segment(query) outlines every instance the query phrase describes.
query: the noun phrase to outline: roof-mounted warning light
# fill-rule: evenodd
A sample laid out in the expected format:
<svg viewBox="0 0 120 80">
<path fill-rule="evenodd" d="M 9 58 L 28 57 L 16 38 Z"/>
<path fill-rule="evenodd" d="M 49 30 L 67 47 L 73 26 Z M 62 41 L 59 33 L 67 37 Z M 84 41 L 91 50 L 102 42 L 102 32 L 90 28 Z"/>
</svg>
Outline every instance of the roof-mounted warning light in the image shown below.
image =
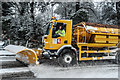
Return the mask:
<svg viewBox="0 0 120 80">
<path fill-rule="evenodd" d="M 51 20 L 57 20 L 56 17 L 52 17 Z"/>
</svg>

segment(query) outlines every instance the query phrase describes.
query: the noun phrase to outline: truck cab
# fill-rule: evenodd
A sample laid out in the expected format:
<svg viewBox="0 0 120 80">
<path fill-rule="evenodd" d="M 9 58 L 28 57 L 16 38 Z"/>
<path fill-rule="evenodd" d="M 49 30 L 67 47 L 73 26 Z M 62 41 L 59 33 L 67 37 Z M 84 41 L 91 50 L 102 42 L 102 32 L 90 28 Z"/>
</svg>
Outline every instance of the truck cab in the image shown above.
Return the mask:
<svg viewBox="0 0 120 80">
<path fill-rule="evenodd" d="M 52 20 L 49 24 L 47 28 L 46 34 L 47 35 L 43 36 L 43 41 L 44 47 L 42 47 L 46 50 L 57 50 L 63 46 L 64 45 L 71 45 L 72 31 L 72 20 Z M 59 36 L 55 33 L 59 28 L 59 26 L 62 26 L 62 30 L 63 28 L 65 32 L 65 36 Z"/>
<path fill-rule="evenodd" d="M 49 24 L 47 28 L 46 35 L 44 35 L 42 40 L 43 42 L 43 46 L 44 44 L 43 49 L 44 49 L 42 57 L 43 56 L 51 59 L 53 58 L 57 58 L 58 61 L 60 65 L 65 66 L 69 66 L 75 64 L 76 64 L 77 60 L 76 59 L 76 51 L 74 50 L 77 50 L 73 47 L 72 47 L 71 43 L 72 45 L 71 41 L 72 43 L 72 20 L 52 20 Z M 59 26 L 62 26 L 62 30 L 63 28 L 65 32 L 65 35 L 63 36 L 59 36 L 55 33 L 59 28 Z"/>
</svg>

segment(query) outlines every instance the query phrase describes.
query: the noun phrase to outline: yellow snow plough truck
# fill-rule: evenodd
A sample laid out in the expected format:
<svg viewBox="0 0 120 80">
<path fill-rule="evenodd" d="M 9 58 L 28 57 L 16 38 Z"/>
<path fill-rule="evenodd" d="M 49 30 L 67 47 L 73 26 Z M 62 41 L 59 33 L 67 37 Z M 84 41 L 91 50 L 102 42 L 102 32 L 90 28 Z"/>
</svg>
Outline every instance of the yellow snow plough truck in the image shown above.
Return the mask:
<svg viewBox="0 0 120 80">
<path fill-rule="evenodd" d="M 46 58 L 53 59 L 55 58 L 61 66 L 70 66 L 75 64 L 79 61 L 97 60 L 112 59 L 117 61 L 118 63 L 118 56 L 117 58 L 118 53 L 117 51 L 119 46 L 120 36 L 119 30 L 117 25 L 109 25 L 92 23 L 82 22 L 75 25 L 72 25 L 72 20 L 60 20 L 54 19 L 49 22 L 49 24 L 46 33 L 42 38 L 43 47 L 42 48 L 34 49 L 27 49 L 29 48 L 20 51 L 16 53 L 16 59 L 26 64 L 39 64 L 39 61 Z M 63 32 L 64 36 L 60 36 L 59 34 L 56 34 L 56 31 L 58 31 L 60 26 L 61 26 L 61 30 L 65 30 Z"/>
</svg>

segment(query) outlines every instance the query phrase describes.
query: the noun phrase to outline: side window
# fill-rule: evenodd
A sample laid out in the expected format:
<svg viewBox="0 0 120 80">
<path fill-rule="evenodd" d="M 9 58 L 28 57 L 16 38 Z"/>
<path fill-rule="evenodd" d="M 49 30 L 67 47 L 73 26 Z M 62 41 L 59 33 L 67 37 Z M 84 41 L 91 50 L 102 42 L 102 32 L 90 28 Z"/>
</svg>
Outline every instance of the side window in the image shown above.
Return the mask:
<svg viewBox="0 0 120 80">
<path fill-rule="evenodd" d="M 53 26 L 52 33 L 52 38 L 63 37 L 65 36 L 66 28 L 66 23 L 60 23 L 59 22 L 55 23 L 55 25 Z"/>
<path fill-rule="evenodd" d="M 47 36 L 49 34 L 52 24 L 52 22 L 48 24 L 46 34 Z"/>
</svg>

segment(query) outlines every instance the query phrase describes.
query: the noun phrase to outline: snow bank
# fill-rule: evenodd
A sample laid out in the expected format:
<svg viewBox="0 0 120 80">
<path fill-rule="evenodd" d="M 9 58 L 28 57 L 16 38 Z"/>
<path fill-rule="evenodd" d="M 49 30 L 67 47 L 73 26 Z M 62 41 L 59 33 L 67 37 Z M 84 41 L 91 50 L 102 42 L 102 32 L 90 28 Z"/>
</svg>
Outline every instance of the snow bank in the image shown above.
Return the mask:
<svg viewBox="0 0 120 80">
<path fill-rule="evenodd" d="M 7 51 L 0 50 L 0 59 L 2 55 L 3 56 L 7 55 L 8 57 L 8 55 L 11 56 L 15 55 L 15 53 Z"/>
<path fill-rule="evenodd" d="M 23 46 L 11 45 L 9 45 L 4 48 L 4 49 L 14 53 L 16 53 L 22 50 L 27 49 L 29 49 Z"/>
</svg>

